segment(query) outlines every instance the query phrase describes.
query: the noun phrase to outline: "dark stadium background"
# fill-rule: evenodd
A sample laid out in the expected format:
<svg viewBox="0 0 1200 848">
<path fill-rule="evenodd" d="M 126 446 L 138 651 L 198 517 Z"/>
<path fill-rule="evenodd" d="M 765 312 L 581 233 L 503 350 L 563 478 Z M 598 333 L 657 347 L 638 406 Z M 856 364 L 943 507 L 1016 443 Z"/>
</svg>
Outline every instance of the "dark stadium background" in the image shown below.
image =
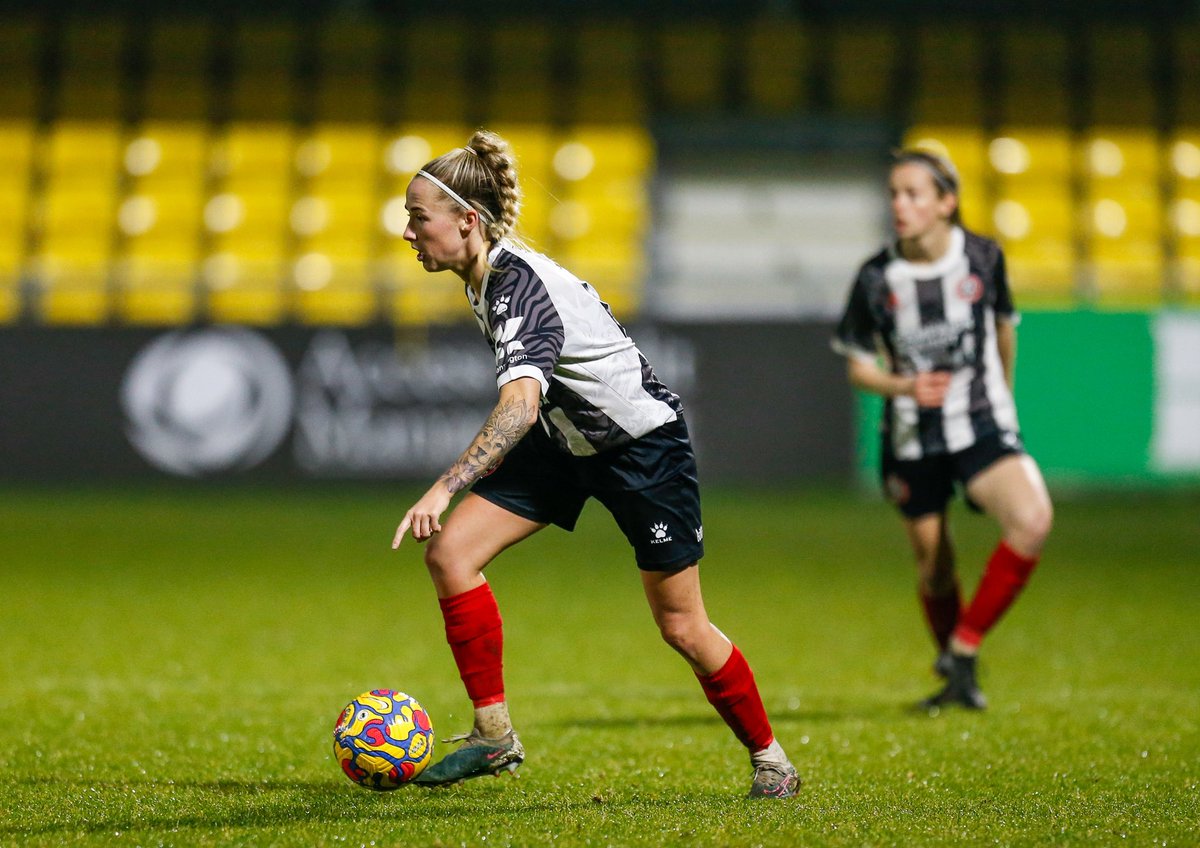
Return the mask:
<svg viewBox="0 0 1200 848">
<path fill-rule="evenodd" d="M 271 3 L 57 2 L 0 5 L 0 475 L 9 480 L 211 477 L 222 479 L 422 479 L 442 466 L 490 405 L 489 386 L 470 375 L 488 359 L 453 281 L 421 275 L 397 232 L 394 200 L 417 164 L 486 125 L 511 134 L 527 176 L 526 235 L 596 285 L 686 401 L 707 479 L 827 483 L 870 477 L 874 404 L 851 394 L 825 341 L 854 268 L 886 235 L 881 179 L 888 150 L 907 142 L 941 143 L 963 171 L 967 224 L 1004 242 L 1023 323 L 1018 392 L 1027 439 L 1054 482 L 1097 486 L 1194 482 L 1200 465 L 1200 191 L 1200 13 L 1195 2 L 717 2 Z M 164 338 L 138 373 L 137 358 Z"/>
</svg>

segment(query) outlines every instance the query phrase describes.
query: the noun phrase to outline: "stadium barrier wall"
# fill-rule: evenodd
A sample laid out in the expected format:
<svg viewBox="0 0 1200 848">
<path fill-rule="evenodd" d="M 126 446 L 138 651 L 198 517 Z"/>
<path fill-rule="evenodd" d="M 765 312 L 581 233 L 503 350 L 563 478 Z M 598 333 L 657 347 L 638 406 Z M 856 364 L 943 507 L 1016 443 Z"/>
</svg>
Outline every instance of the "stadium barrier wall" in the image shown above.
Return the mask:
<svg viewBox="0 0 1200 848">
<path fill-rule="evenodd" d="M 1026 311 L 1019 326 L 1016 383 L 1018 409 L 1025 443 L 1050 481 L 1065 485 L 1157 485 L 1200 482 L 1200 311 L 1099 312 L 1095 311 Z M 861 480 L 874 486 L 878 453 L 877 428 L 881 405 L 875 398 L 859 396 L 858 463 Z"/>
<path fill-rule="evenodd" d="M 496 400 L 493 357 L 473 325 L 411 333 L 385 327 L 367 329 L 301 328 L 254 329 L 238 326 L 203 326 L 180 329 L 11 327 L 0 329 L 0 479 L 107 481 L 143 478 L 282 480 L 329 479 L 427 479 L 443 471 L 469 444 Z M 632 327 L 631 333 L 664 382 L 683 397 L 704 481 L 769 482 L 824 477 L 845 480 L 853 477 L 854 404 L 839 360 L 828 352 L 828 323 L 755 323 L 741 324 L 660 324 Z"/>
</svg>

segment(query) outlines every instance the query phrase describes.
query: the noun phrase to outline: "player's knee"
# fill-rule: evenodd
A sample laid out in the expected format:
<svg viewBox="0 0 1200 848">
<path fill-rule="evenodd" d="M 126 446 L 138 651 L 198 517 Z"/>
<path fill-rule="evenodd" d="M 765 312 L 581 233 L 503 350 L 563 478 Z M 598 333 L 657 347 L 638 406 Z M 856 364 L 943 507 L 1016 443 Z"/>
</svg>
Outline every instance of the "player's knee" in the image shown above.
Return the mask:
<svg viewBox="0 0 1200 848">
<path fill-rule="evenodd" d="M 1048 500 L 1044 502 L 1027 504 L 1015 515 L 1008 534 L 1015 544 L 1022 552 L 1032 555 L 1039 554 L 1052 528 L 1053 522 L 1053 509 Z"/>
<path fill-rule="evenodd" d="M 448 550 L 448 545 L 443 541 L 444 537 L 436 534 L 426 543 L 424 551 L 424 562 L 431 576 L 436 582 L 453 574 L 455 559 L 452 551 Z"/>
<path fill-rule="evenodd" d="M 697 629 L 689 617 L 684 616 L 666 615 L 657 620 L 661 636 L 666 643 L 679 653 L 690 658 L 696 654 L 700 640 Z"/>
</svg>

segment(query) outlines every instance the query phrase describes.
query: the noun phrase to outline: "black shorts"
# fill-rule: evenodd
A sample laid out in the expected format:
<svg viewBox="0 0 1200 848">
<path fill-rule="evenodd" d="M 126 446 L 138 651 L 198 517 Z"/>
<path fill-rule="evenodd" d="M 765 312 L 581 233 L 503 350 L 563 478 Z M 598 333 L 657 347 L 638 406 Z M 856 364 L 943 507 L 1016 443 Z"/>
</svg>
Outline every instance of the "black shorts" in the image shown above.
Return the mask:
<svg viewBox="0 0 1200 848">
<path fill-rule="evenodd" d="M 881 477 L 884 494 L 906 517 L 914 518 L 933 513 L 942 513 L 954 493 L 955 485 L 965 486 L 976 475 L 1007 455 L 1025 453 L 1019 434 L 1004 430 L 981 437 L 973 445 L 959 452 L 934 455 L 915 460 L 900 460 L 895 458 L 885 436 L 882 454 Z M 967 502 L 972 510 L 981 511 L 968 497 Z"/>
<path fill-rule="evenodd" d="M 573 529 L 587 499 L 594 496 L 609 510 L 635 551 L 637 566 L 644 571 L 678 571 L 698 561 L 703 555 L 703 535 L 696 463 L 685 423 L 680 417 L 625 445 L 592 456 L 580 457 L 567 454 L 557 447 L 539 423 L 516 445 L 493 472 L 475 483 L 472 492 L 513 513 L 533 521 Z"/>
</svg>

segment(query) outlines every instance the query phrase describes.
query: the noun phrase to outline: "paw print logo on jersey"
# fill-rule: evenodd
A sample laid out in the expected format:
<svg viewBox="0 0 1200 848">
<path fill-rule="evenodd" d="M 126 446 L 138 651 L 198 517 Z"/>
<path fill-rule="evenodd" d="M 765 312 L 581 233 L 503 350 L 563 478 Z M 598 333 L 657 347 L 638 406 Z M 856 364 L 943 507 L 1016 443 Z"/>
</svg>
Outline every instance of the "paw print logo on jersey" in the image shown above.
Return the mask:
<svg viewBox="0 0 1200 848">
<path fill-rule="evenodd" d="M 493 301 L 493 311 L 498 315 L 503 315 L 508 311 L 509 305 L 509 296 L 502 296 Z"/>
<path fill-rule="evenodd" d="M 652 524 L 651 529 L 652 536 L 651 541 L 652 544 L 659 544 L 672 541 L 672 537 L 669 535 L 667 523 L 663 522 Z"/>
</svg>

